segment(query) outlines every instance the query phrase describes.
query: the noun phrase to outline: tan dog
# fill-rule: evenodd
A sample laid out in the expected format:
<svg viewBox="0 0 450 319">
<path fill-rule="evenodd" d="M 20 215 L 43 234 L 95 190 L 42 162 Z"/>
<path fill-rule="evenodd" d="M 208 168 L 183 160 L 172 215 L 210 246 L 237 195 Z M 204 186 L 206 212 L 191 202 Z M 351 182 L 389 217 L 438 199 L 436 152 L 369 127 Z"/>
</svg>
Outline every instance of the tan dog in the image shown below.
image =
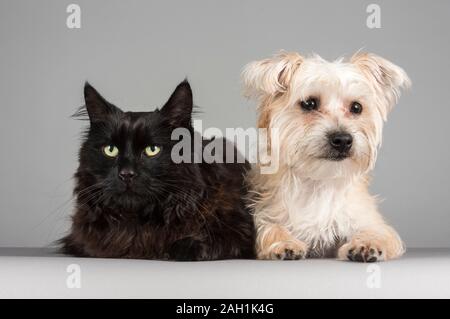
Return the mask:
<svg viewBox="0 0 450 319">
<path fill-rule="evenodd" d="M 242 75 L 246 95 L 257 99 L 259 115 L 258 126 L 262 128 L 277 128 L 278 138 L 269 138 L 269 142 L 279 144 L 270 146 L 278 152 L 279 168 L 275 174 L 261 174 L 256 166 L 250 179 L 255 195 L 253 207 L 257 229 L 257 248 L 259 259 L 298 259 L 308 257 L 336 257 L 356 261 L 371 262 L 395 258 L 404 254 L 404 246 L 396 231 L 385 222 L 378 211 L 376 199 L 368 193 L 369 175 L 375 164 L 378 148 L 381 144 L 383 123 L 400 94 L 400 89 L 411 86 L 407 75 L 401 68 L 374 54 L 357 53 L 348 61 L 340 60 L 329 62 L 316 55 L 306 58 L 296 53 L 282 52 L 275 57 L 250 63 L 245 68 Z"/>
</svg>

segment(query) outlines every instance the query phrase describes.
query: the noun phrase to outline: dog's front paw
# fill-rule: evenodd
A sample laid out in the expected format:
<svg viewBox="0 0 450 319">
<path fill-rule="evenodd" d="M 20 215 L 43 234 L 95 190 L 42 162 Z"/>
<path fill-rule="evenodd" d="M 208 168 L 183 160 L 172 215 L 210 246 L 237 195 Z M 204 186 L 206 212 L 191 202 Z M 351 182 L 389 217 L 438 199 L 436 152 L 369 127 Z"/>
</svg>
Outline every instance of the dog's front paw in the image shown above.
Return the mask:
<svg viewBox="0 0 450 319">
<path fill-rule="evenodd" d="M 385 260 L 386 255 L 385 250 L 382 246 L 375 242 L 353 241 L 344 245 L 339 249 L 338 256 L 342 259 L 347 259 L 351 261 L 362 262 L 374 262 L 381 261 Z"/>
<path fill-rule="evenodd" d="M 307 254 L 307 245 L 301 241 L 295 240 L 286 240 L 288 241 L 283 241 L 272 244 L 268 249 L 260 254 L 260 259 L 283 260 L 294 260 L 305 259 Z"/>
</svg>

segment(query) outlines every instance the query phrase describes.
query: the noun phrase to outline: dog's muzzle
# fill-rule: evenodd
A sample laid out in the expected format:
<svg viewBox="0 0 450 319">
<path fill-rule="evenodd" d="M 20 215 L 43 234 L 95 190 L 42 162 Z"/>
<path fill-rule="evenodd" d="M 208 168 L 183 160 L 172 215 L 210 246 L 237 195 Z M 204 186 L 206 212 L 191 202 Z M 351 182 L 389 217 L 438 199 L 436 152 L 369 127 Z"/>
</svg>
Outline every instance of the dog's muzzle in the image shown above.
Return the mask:
<svg viewBox="0 0 450 319">
<path fill-rule="evenodd" d="M 328 139 L 329 149 L 327 159 L 332 160 L 339 161 L 349 157 L 353 142 L 353 138 L 351 134 L 344 132 L 335 132 L 328 135 Z"/>
</svg>

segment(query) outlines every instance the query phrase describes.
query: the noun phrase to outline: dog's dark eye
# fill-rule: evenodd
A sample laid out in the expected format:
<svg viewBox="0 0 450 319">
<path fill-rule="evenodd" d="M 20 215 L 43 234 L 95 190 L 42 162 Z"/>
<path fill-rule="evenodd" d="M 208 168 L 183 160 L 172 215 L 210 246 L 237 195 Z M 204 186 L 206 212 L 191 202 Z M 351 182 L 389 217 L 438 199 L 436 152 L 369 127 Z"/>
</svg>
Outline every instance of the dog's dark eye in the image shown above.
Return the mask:
<svg viewBox="0 0 450 319">
<path fill-rule="evenodd" d="M 352 102 L 351 106 L 350 107 L 350 112 L 354 114 L 360 114 L 362 112 L 363 108 L 361 104 L 357 102 Z"/>
<path fill-rule="evenodd" d="M 300 105 L 303 110 L 308 111 L 317 110 L 319 106 L 319 100 L 315 98 L 310 98 L 308 99 L 300 102 Z"/>
</svg>

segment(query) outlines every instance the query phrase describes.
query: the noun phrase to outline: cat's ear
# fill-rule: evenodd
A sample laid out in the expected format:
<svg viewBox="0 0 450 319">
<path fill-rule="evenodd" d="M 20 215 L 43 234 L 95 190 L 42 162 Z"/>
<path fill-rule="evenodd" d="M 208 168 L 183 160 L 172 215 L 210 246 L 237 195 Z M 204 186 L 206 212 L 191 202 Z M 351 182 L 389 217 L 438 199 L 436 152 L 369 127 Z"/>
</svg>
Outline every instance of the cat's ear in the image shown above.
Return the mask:
<svg viewBox="0 0 450 319">
<path fill-rule="evenodd" d="M 94 87 L 93 87 L 86 81 L 84 88 L 84 93 L 85 105 L 87 113 L 91 122 L 94 122 L 104 120 L 108 116 L 112 114 L 121 112 L 121 110 L 115 106 L 110 103 L 99 94 Z"/>
<path fill-rule="evenodd" d="M 185 80 L 179 84 L 163 107 L 162 106 L 161 112 L 168 121 L 171 126 L 176 127 L 190 127 L 193 107 L 193 102 L 192 91 L 189 82 Z"/>
</svg>

